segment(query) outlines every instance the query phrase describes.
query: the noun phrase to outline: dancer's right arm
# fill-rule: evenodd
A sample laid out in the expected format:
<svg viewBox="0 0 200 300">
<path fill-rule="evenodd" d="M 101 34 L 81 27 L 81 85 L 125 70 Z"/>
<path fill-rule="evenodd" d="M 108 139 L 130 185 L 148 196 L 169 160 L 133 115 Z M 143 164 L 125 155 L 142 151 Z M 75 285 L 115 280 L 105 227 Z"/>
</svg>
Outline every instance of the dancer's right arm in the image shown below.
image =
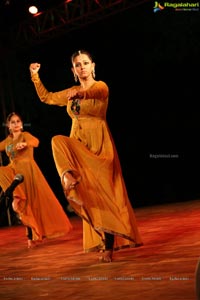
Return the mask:
<svg viewBox="0 0 200 300">
<path fill-rule="evenodd" d="M 5 140 L 4 140 L 0 142 L 0 152 L 6 151 L 5 150 Z"/>
<path fill-rule="evenodd" d="M 54 105 L 62 106 L 66 106 L 68 101 L 68 91 L 72 90 L 71 89 L 67 89 L 57 92 L 49 92 L 40 80 L 38 72 L 41 66 L 39 63 L 31 63 L 29 68 L 31 75 L 31 79 L 34 84 L 36 91 L 38 96 L 41 101 L 47 104 Z"/>
</svg>

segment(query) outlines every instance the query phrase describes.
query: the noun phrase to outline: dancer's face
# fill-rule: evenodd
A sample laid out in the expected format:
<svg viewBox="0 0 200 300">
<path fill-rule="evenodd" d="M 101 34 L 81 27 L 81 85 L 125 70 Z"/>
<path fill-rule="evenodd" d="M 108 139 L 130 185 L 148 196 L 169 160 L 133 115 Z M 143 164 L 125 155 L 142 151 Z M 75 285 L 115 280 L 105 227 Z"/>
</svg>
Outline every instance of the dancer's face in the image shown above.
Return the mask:
<svg viewBox="0 0 200 300">
<path fill-rule="evenodd" d="M 12 132 L 17 132 L 21 131 L 22 127 L 22 122 L 20 118 L 16 115 L 13 115 L 8 122 L 8 124 L 7 124 L 10 131 L 10 132 L 14 133 Z"/>
<path fill-rule="evenodd" d="M 74 58 L 73 65 L 73 72 L 81 79 L 86 79 L 91 76 L 92 76 L 92 72 L 94 68 L 94 64 L 88 56 L 87 54 L 80 54 Z"/>
</svg>

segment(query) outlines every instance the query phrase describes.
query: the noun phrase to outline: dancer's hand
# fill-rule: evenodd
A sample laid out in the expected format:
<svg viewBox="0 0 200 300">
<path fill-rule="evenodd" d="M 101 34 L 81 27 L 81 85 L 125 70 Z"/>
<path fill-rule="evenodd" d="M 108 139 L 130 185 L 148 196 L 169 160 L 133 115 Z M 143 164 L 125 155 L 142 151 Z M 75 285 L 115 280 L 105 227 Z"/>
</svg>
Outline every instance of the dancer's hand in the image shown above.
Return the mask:
<svg viewBox="0 0 200 300">
<path fill-rule="evenodd" d="M 41 65 L 38 63 L 31 63 L 29 69 L 31 73 L 31 75 L 34 74 L 38 73 L 39 70 Z"/>
<path fill-rule="evenodd" d="M 16 148 L 17 150 L 21 150 L 25 148 L 26 146 L 27 148 L 27 143 L 25 142 L 20 142 L 16 144 Z"/>
<path fill-rule="evenodd" d="M 68 100 L 81 99 L 85 96 L 84 95 L 83 89 L 79 88 L 81 87 L 76 87 L 78 88 L 75 88 L 68 90 L 67 94 Z"/>
</svg>

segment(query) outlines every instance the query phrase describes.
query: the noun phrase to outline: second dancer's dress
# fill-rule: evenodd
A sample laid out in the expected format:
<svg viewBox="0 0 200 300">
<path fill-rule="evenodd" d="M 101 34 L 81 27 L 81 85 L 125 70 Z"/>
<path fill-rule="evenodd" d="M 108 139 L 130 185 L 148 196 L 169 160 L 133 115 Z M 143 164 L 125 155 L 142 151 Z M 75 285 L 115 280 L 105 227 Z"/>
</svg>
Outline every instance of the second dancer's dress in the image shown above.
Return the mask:
<svg viewBox="0 0 200 300">
<path fill-rule="evenodd" d="M 13 140 L 10 134 L 7 138 L 0 142 L 0 151 L 5 151 L 11 162 L 6 166 L 0 166 L 0 185 L 3 191 L 6 191 L 12 182 L 16 174 L 22 174 L 24 177 L 24 181 L 15 188 L 13 195 L 20 198 L 17 208 L 17 213 L 22 223 L 32 229 L 33 240 L 41 240 L 44 238 L 54 238 L 66 235 L 71 231 L 72 227 L 71 223 L 58 200 L 50 187 L 35 160 L 33 155 L 34 147 L 38 147 L 39 140 L 28 132 L 22 132 L 17 140 Z M 27 142 L 27 147 L 19 151 L 15 149 L 16 144 L 22 142 Z"/>
</svg>

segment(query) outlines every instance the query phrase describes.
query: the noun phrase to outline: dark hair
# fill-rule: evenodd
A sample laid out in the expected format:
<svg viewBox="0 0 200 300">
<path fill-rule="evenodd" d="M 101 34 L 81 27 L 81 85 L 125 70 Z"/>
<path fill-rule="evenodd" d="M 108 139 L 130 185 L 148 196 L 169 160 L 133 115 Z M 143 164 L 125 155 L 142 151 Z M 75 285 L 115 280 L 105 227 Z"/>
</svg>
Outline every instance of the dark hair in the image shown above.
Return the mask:
<svg viewBox="0 0 200 300">
<path fill-rule="evenodd" d="M 79 50 L 75 52 L 71 55 L 71 61 L 73 65 L 73 63 L 75 58 L 81 54 L 86 54 L 93 63 L 93 58 L 90 52 L 86 50 L 82 49 L 83 50 Z"/>
</svg>

